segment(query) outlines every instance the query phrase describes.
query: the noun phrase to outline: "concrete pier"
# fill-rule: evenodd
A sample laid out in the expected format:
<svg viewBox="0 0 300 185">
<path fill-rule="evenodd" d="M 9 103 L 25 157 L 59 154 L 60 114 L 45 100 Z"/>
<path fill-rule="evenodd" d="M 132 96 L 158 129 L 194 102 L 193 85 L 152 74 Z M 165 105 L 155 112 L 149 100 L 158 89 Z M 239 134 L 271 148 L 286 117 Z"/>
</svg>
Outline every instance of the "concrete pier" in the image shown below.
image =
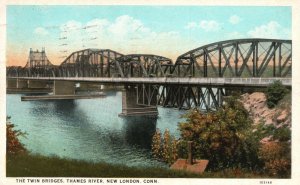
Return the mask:
<svg viewBox="0 0 300 185">
<path fill-rule="evenodd" d="M 156 106 L 151 106 L 141 105 L 137 104 L 137 91 L 135 87 L 136 86 L 126 86 L 122 91 L 122 113 L 119 114 L 119 116 L 158 116 L 158 111 Z"/>
</svg>

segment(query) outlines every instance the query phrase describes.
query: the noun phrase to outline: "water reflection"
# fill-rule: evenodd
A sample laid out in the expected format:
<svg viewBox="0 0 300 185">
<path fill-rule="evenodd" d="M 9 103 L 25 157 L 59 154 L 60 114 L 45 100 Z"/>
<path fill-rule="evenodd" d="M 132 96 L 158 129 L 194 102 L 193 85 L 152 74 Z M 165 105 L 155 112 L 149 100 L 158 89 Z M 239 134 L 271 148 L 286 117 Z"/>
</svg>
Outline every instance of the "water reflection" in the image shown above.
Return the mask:
<svg viewBox="0 0 300 185">
<path fill-rule="evenodd" d="M 136 145 L 142 148 L 147 149 L 151 149 L 151 146 L 152 138 L 156 130 L 157 118 L 153 117 L 139 116 L 132 116 L 134 117 L 129 117 L 123 118 L 124 124 L 125 138 L 128 143 L 132 145 Z"/>
</svg>

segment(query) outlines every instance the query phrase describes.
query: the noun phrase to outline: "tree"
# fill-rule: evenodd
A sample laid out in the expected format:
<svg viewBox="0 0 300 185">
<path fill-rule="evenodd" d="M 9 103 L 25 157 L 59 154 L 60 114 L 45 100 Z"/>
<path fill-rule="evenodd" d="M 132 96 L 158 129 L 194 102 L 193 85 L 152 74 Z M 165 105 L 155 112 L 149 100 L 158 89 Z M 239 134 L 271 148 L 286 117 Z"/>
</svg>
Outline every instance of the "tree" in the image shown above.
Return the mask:
<svg viewBox="0 0 300 185">
<path fill-rule="evenodd" d="M 177 159 L 178 158 L 177 151 L 177 140 L 173 137 L 175 136 L 171 136 L 169 131 L 170 130 L 166 129 L 162 137 L 159 129 L 157 129 L 152 139 L 152 153 L 153 157 L 165 162 L 169 164 L 173 164 Z"/>
<path fill-rule="evenodd" d="M 203 113 L 197 109 L 193 109 L 183 116 L 186 120 L 185 122 L 179 123 L 179 129 L 181 133 L 181 142 L 179 150 L 185 152 L 186 145 L 187 141 L 193 141 L 193 152 L 195 157 L 207 159 L 210 161 L 208 167 L 213 170 L 234 167 L 245 167 L 252 168 L 259 165 L 257 154 L 259 141 L 252 136 L 252 121 L 249 116 L 248 113 L 243 106 L 241 102 L 237 101 L 238 97 L 232 97 L 227 99 L 225 106 L 214 112 Z M 179 153 L 179 157 L 187 155 L 184 153 Z"/>
</svg>

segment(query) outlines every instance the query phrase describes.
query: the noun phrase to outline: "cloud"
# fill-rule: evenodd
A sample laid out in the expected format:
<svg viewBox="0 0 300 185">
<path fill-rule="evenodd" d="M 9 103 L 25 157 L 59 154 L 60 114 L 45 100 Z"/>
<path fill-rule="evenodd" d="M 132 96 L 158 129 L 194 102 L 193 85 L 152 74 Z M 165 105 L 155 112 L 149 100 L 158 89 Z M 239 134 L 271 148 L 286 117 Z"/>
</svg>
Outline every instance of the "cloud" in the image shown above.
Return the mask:
<svg viewBox="0 0 300 185">
<path fill-rule="evenodd" d="M 150 32 L 150 29 L 144 26 L 144 24 L 139 20 L 127 15 L 123 15 L 116 18 L 116 20 L 109 26 L 108 30 L 116 37 L 123 39 L 128 39 L 129 36 L 146 36 L 147 33 L 147 36 Z"/>
<path fill-rule="evenodd" d="M 218 21 L 212 20 L 202 20 L 199 25 L 200 28 L 207 32 L 215 32 L 219 30 L 221 28 L 220 23 L 216 22 Z"/>
<path fill-rule="evenodd" d="M 284 39 L 290 39 L 291 37 L 291 33 L 290 29 L 285 28 L 281 26 L 278 22 L 274 21 L 270 21 L 269 23 L 256 27 L 253 29 L 247 32 L 247 33 L 250 37 L 257 38 L 267 38 Z"/>
<path fill-rule="evenodd" d="M 232 24 L 234 24 L 234 25 L 239 23 L 241 20 L 241 18 L 240 17 L 236 15 L 232 15 L 232 17 L 231 15 L 228 21 Z"/>
<path fill-rule="evenodd" d="M 45 28 L 41 27 L 37 27 L 34 31 L 35 34 L 43 36 L 50 34 L 49 33 Z"/>
<path fill-rule="evenodd" d="M 185 29 L 194 29 L 198 27 L 197 23 L 195 22 L 189 22 L 185 27 Z"/>
<path fill-rule="evenodd" d="M 203 20 L 198 23 L 194 22 L 190 22 L 183 28 L 188 29 L 201 29 L 205 31 L 206 32 L 215 32 L 219 30 L 220 30 L 221 26 L 222 25 L 218 22 L 214 20 Z"/>
<path fill-rule="evenodd" d="M 195 44 L 195 41 L 191 41 L 187 39 L 182 38 L 179 32 L 171 30 L 165 31 L 157 31 L 147 26 L 139 19 L 137 19 L 128 15 L 122 15 L 113 20 L 102 19 L 98 18 L 85 22 L 69 21 L 61 25 L 61 32 L 59 38 L 66 38 L 59 40 L 60 49 L 64 47 L 68 51 L 67 55 L 74 51 L 86 48 L 92 48 L 107 49 L 107 48 L 118 51 L 125 54 L 135 53 L 154 54 L 165 56 L 170 58 L 184 52 L 191 47 L 191 44 Z M 178 49 L 177 45 L 183 46 Z M 72 48 L 68 47 L 72 45 Z"/>
</svg>

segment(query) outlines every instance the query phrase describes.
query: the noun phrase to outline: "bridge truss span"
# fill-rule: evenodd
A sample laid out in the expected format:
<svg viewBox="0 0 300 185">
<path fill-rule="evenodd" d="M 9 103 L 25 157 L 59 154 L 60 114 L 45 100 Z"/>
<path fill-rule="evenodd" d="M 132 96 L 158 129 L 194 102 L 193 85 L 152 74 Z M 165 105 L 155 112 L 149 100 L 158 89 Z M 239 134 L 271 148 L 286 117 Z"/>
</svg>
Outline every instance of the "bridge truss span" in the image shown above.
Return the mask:
<svg viewBox="0 0 300 185">
<path fill-rule="evenodd" d="M 122 71 L 121 77 L 164 77 L 170 75 L 173 65 L 172 60 L 168 58 L 156 55 L 142 54 L 133 54 L 131 55 L 126 55 L 119 58 L 116 60 L 119 62 L 120 68 Z"/>
<path fill-rule="evenodd" d="M 137 104 L 149 106 L 158 105 L 165 107 L 169 107 L 181 109 L 189 109 L 198 107 L 198 108 L 207 110 L 214 110 L 221 106 L 223 101 L 223 97 L 225 94 L 225 89 L 220 87 L 212 87 L 181 84 L 183 85 L 161 85 L 141 84 L 136 85 L 137 97 Z"/>
<path fill-rule="evenodd" d="M 292 40 L 260 39 L 238 39 L 236 40 L 231 40 L 218 42 L 206 45 L 192 50 L 178 57 L 172 72 L 179 77 L 186 77 L 190 76 L 195 77 L 291 77 L 292 59 Z"/>
<path fill-rule="evenodd" d="M 113 77 L 117 74 L 121 72 L 119 70 L 116 66 L 115 60 L 124 55 L 113 50 L 105 49 L 86 49 L 74 52 L 65 59 L 59 67 L 57 76 L 68 77 Z"/>
</svg>

